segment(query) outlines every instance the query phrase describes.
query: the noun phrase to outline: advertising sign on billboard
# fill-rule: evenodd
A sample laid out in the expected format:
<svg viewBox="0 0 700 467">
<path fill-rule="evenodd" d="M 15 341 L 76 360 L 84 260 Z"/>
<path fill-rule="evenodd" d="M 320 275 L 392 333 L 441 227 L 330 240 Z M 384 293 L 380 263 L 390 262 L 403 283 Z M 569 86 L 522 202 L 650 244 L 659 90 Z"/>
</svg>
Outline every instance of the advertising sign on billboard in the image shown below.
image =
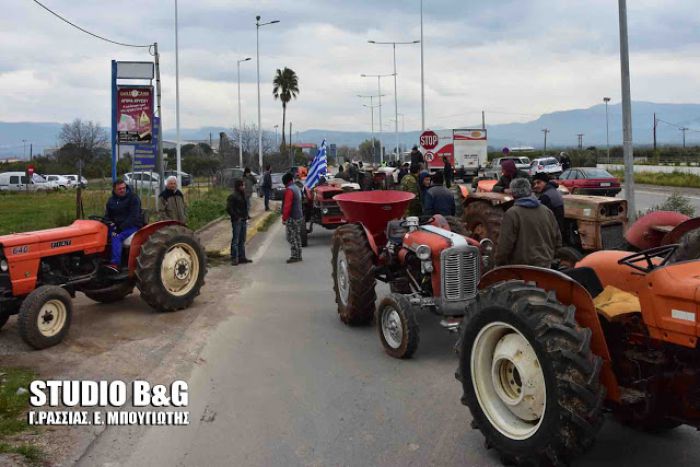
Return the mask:
<svg viewBox="0 0 700 467">
<path fill-rule="evenodd" d="M 119 86 L 117 93 L 117 139 L 118 143 L 151 143 L 153 139 L 153 90 L 152 86 Z"/>
</svg>

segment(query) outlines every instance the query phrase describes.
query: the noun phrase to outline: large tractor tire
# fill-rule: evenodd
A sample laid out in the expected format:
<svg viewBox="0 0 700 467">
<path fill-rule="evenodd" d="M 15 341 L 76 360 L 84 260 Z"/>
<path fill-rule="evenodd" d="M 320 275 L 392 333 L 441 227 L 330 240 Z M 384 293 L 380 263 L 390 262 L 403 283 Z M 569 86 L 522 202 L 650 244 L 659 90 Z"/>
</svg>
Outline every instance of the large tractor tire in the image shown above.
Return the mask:
<svg viewBox="0 0 700 467">
<path fill-rule="evenodd" d="M 347 224 L 338 228 L 333 235 L 332 246 L 332 262 L 335 299 L 338 306 L 338 313 L 341 321 L 349 325 L 364 325 L 370 323 L 375 313 L 376 294 L 375 290 L 376 280 L 373 273 L 374 255 L 362 226 L 355 224 Z"/>
<path fill-rule="evenodd" d="M 141 297 L 152 307 L 161 312 L 180 310 L 190 306 L 204 284 L 204 279 L 207 271 L 205 251 L 191 230 L 181 225 L 171 225 L 162 228 L 150 235 L 141 248 L 137 261 L 136 275 L 137 279 L 137 286 L 141 293 Z"/>
<path fill-rule="evenodd" d="M 130 281 L 119 283 L 106 288 L 94 290 L 83 290 L 84 294 L 89 298 L 97 302 L 104 303 L 111 303 L 119 301 L 125 298 L 125 297 L 133 292 L 134 284 Z"/>
<path fill-rule="evenodd" d="M 580 327 L 574 319 L 575 308 L 561 304 L 554 295 L 523 281 L 509 281 L 497 284 L 481 292 L 465 321 L 458 346 L 459 366 L 456 376 L 461 381 L 464 393 L 462 402 L 469 407 L 473 417 L 472 427 L 480 430 L 486 439 L 486 445 L 497 449 L 506 462 L 527 465 L 566 465 L 592 445 L 603 420 L 604 389 L 600 382 L 601 359 L 590 351 L 591 330 Z"/>
<path fill-rule="evenodd" d="M 670 259 L 670 262 L 677 262 L 700 259 L 700 229 L 695 229 L 684 234 L 679 241 L 679 246 Z"/>
<path fill-rule="evenodd" d="M 61 287 L 48 285 L 38 287 L 25 298 L 20 307 L 18 322 L 19 332 L 23 340 L 35 349 L 43 349 L 60 343 L 66 335 L 70 326 L 72 315 L 72 303 L 70 294 Z"/>
<path fill-rule="evenodd" d="M 452 232 L 466 237 L 469 236 L 468 231 L 465 226 L 461 219 L 455 216 L 446 216 L 445 218 Z"/>
<path fill-rule="evenodd" d="M 492 240 L 497 246 L 504 212 L 503 209 L 497 206 L 493 206 L 486 202 L 478 201 L 467 205 L 463 212 L 463 220 L 467 230 L 475 240 L 480 240 L 487 238 Z"/>
<path fill-rule="evenodd" d="M 5 325 L 11 315 L 9 311 L 0 310 L 0 329 Z"/>
<path fill-rule="evenodd" d="M 378 333 L 384 349 L 390 356 L 401 359 L 410 358 L 416 351 L 419 341 L 419 327 L 414 310 L 406 296 L 392 293 L 381 301 L 378 309 L 376 318 Z"/>
</svg>

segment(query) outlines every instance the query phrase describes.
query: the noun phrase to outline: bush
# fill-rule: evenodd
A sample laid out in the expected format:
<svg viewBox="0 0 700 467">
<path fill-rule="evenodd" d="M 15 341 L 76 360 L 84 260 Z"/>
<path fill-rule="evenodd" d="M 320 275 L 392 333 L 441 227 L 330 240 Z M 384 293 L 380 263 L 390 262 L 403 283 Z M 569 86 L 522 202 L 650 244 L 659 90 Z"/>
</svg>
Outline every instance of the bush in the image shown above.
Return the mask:
<svg viewBox="0 0 700 467">
<path fill-rule="evenodd" d="M 683 196 L 677 192 L 673 192 L 662 204 L 653 206 L 645 212 L 639 212 L 638 217 L 654 211 L 675 211 L 693 218 L 695 215 L 695 208 L 692 204 L 689 198 Z"/>
</svg>

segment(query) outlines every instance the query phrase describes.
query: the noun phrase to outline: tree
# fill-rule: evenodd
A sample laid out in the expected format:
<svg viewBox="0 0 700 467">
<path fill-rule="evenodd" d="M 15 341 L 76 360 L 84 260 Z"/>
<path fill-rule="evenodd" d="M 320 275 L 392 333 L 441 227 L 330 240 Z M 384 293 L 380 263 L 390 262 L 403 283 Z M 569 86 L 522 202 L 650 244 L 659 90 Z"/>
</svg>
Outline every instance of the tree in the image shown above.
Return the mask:
<svg viewBox="0 0 700 467">
<path fill-rule="evenodd" d="M 77 117 L 73 122 L 64 124 L 59 135 L 59 140 L 63 146 L 71 145 L 71 158 L 79 159 L 83 159 L 86 163 L 90 162 L 99 148 L 107 147 L 108 141 L 108 133 L 97 123 L 90 121 L 85 122 Z"/>
<path fill-rule="evenodd" d="M 372 141 L 368 139 L 362 142 L 359 147 L 359 151 L 361 159 L 366 162 L 376 162 L 380 159 L 380 150 L 381 152 L 380 142 L 376 139 L 374 139 L 374 153 L 372 146 Z M 378 159 L 375 161 L 374 158 Z"/>
<path fill-rule="evenodd" d="M 276 100 L 279 99 L 282 103 L 283 110 L 282 133 L 282 151 L 283 153 L 286 146 L 285 134 L 286 116 L 286 108 L 288 103 L 300 93 L 299 88 L 297 75 L 292 69 L 285 67 L 281 70 L 277 68 L 273 83 L 273 95 Z"/>
</svg>

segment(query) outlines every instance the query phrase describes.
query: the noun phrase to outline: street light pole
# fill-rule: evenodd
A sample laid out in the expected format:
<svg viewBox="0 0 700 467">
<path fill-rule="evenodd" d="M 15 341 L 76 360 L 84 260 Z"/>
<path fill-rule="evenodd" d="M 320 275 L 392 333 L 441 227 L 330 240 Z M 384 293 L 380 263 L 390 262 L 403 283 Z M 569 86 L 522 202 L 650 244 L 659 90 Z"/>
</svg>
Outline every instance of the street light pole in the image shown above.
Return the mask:
<svg viewBox="0 0 700 467">
<path fill-rule="evenodd" d="M 550 130 L 545 128 L 545 129 L 540 130 L 544 133 L 544 144 L 543 157 L 547 156 L 546 155 L 547 147 L 547 136 L 550 131 Z"/>
<path fill-rule="evenodd" d="M 381 78 L 385 77 L 394 76 L 391 74 L 361 74 L 361 77 L 365 78 L 370 77 L 376 77 L 378 85 L 378 95 L 379 99 L 378 103 L 379 111 L 379 132 L 380 154 L 380 158 L 381 162 L 384 162 L 383 146 L 382 129 L 383 131 L 382 116 L 382 108 L 381 97 L 383 96 L 381 93 Z"/>
<path fill-rule="evenodd" d="M 26 139 L 22 139 L 23 145 L 23 159 L 27 158 L 26 157 Z"/>
<path fill-rule="evenodd" d="M 607 156 L 608 164 L 610 164 L 610 155 L 609 134 L 609 127 L 608 108 L 608 104 L 612 98 L 608 97 L 604 97 L 603 99 L 605 103 L 606 119 L 606 136 Z"/>
<path fill-rule="evenodd" d="M 395 130 L 396 144 L 395 153 L 398 160 L 399 156 L 399 147 L 398 124 L 398 107 L 397 84 L 396 54 L 396 45 L 408 45 L 417 44 L 421 42 L 418 40 L 407 42 L 400 42 L 390 41 L 384 42 L 369 40 L 368 43 L 378 45 L 393 45 L 393 58 L 394 80 L 395 114 Z"/>
<path fill-rule="evenodd" d="M 421 60 L 421 111 L 422 127 L 422 131 L 425 131 L 426 127 L 425 122 L 425 104 L 424 81 L 424 47 L 423 24 L 423 0 L 420 0 L 420 38 Z"/>
<path fill-rule="evenodd" d="M 258 115 L 258 141 L 259 163 L 260 173 L 262 173 L 263 165 L 262 137 L 261 118 L 261 105 L 260 82 L 260 69 L 259 46 L 259 30 L 262 26 L 279 23 L 279 20 L 275 20 L 265 23 L 260 23 L 261 16 L 257 15 L 256 18 L 256 51 L 257 73 L 257 93 Z"/>
<path fill-rule="evenodd" d="M 180 111 L 179 88 L 179 53 L 178 30 L 178 2 L 175 0 L 175 57 L 176 79 L 176 172 L 178 187 L 182 187 L 181 172 L 181 145 L 180 122 Z"/>
<path fill-rule="evenodd" d="M 629 55 L 627 20 L 627 11 L 626 0 L 618 0 L 619 10 L 620 43 L 622 98 L 623 130 L 623 148 L 625 171 L 625 197 L 628 204 L 629 222 L 633 221 L 636 216 L 634 189 L 634 166 L 632 132 L 631 99 L 630 82 Z"/>
<path fill-rule="evenodd" d="M 237 60 L 238 82 L 238 107 L 239 127 L 238 131 L 239 153 L 239 167 L 243 168 L 243 162 L 242 139 L 242 118 L 241 107 L 240 70 L 240 63 L 251 60 L 251 57 L 244 58 L 246 59 Z"/>
</svg>

